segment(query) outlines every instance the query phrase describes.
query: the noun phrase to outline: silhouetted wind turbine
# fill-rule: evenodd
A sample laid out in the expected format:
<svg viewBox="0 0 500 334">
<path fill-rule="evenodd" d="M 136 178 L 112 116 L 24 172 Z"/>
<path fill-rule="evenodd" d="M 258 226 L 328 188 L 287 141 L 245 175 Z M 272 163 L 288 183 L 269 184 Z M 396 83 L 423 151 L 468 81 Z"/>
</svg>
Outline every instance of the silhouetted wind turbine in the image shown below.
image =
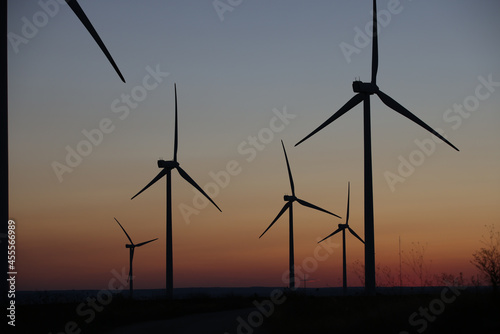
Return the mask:
<svg viewBox="0 0 500 334">
<path fill-rule="evenodd" d="M 284 195 L 284 201 L 287 202 L 276 217 L 265 231 L 261 234 L 259 238 L 261 238 L 271 227 L 283 214 L 287 210 L 289 210 L 289 248 L 290 286 L 290 290 L 295 288 L 294 260 L 294 253 L 293 230 L 293 202 L 297 201 L 301 205 L 321 211 L 335 216 L 341 218 L 335 214 L 328 211 L 305 201 L 296 197 L 294 184 L 292 175 L 289 163 L 283 141 L 281 141 L 286 161 L 289 177 L 292 194 L 291 196 L 287 195 Z"/>
<path fill-rule="evenodd" d="M 301 280 L 304 284 L 304 291 L 307 296 L 307 282 L 316 282 L 316 280 L 315 279 L 305 278 L 310 276 L 303 274 L 303 278 Z"/>
<path fill-rule="evenodd" d="M 115 220 L 124 232 L 130 242 L 130 244 L 126 244 L 126 248 L 129 248 L 130 252 L 130 261 L 129 278 L 128 276 L 129 281 L 130 297 L 132 300 L 133 296 L 133 259 L 135 247 L 139 247 L 151 242 L 152 242 L 158 239 L 158 238 L 153 239 L 148 241 L 137 244 L 134 244 L 132 240 L 126 231 L 116 218 L 114 218 Z"/>
<path fill-rule="evenodd" d="M 374 294 L 376 285 L 375 280 L 375 260 L 374 237 L 373 196 L 372 167 L 371 140 L 370 109 L 370 95 L 376 94 L 388 107 L 411 120 L 441 139 L 442 140 L 458 151 L 456 147 L 425 123 L 393 99 L 381 91 L 376 83 L 376 79 L 378 68 L 378 48 L 376 0 L 373 0 L 373 23 L 372 58 L 372 73 L 371 82 L 362 82 L 358 80 L 353 82 L 353 91 L 357 94 L 352 98 L 332 116 L 307 136 L 295 145 L 295 147 L 334 121 L 351 109 L 363 101 L 364 109 L 364 173 L 365 187 L 364 194 L 365 216 L 365 289 L 368 294 Z"/>
<path fill-rule="evenodd" d="M 166 253 L 166 288 L 167 298 L 171 299 L 173 296 L 173 260 L 172 237 L 172 225 L 171 192 L 171 170 L 176 169 L 183 178 L 200 192 L 220 211 L 221 210 L 215 203 L 197 183 L 181 168 L 179 162 L 177 161 L 178 139 L 177 92 L 176 88 L 176 84 L 174 84 L 175 100 L 175 125 L 174 148 L 173 160 L 171 161 L 158 160 L 157 164 L 161 170 L 156 177 L 134 196 L 131 198 L 133 199 L 159 180 L 166 175 L 167 179 L 166 184 L 166 236 L 167 240 Z"/>
<path fill-rule="evenodd" d="M 125 82 L 125 80 L 121 73 L 119 69 L 105 45 L 91 23 L 86 15 L 76 0 L 66 0 L 66 2 L 83 24 L 99 46 L 102 51 L 105 55 L 123 82 Z"/>
<path fill-rule="evenodd" d="M 338 229 L 323 239 L 318 242 L 319 243 L 338 233 L 342 231 L 343 253 L 343 290 L 345 295 L 347 290 L 347 286 L 346 263 L 346 244 L 345 233 L 346 229 L 354 236 L 358 239 L 364 244 L 364 242 L 351 228 L 348 224 L 349 222 L 349 213 L 350 191 L 350 183 L 348 183 L 348 194 L 347 205 L 346 224 L 338 224 Z"/>
</svg>

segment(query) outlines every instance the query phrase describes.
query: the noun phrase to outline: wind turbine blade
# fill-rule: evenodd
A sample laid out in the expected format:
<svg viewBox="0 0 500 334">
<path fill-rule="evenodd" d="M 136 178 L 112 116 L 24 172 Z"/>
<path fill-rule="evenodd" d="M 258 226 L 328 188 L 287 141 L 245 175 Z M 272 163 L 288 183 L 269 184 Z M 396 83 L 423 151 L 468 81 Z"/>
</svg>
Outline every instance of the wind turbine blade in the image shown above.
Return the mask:
<svg viewBox="0 0 500 334">
<path fill-rule="evenodd" d="M 206 193 L 187 173 L 179 166 L 177 167 L 176 167 L 180 175 L 188 182 L 206 197 L 220 212 L 222 212 L 221 210 L 215 203 Z"/>
<path fill-rule="evenodd" d="M 115 220 L 119 225 L 126 235 L 131 244 L 133 245 L 133 241 L 132 240 L 126 231 L 116 218 L 114 217 Z"/>
<path fill-rule="evenodd" d="M 293 197 L 294 195 L 295 197 L 295 190 L 294 183 L 290 167 L 289 162 L 285 148 L 283 141 L 281 140 L 287 165 L 288 172 L 289 176 L 291 189 Z"/>
<path fill-rule="evenodd" d="M 300 144 L 324 128 L 344 114 L 351 109 L 361 102 L 364 98 L 362 94 L 358 93 L 352 98 L 342 107 L 332 116 L 307 136 L 300 141 L 296 144 L 294 145 L 296 146 Z"/>
<path fill-rule="evenodd" d="M 390 108 L 411 120 L 419 125 L 439 138 L 458 151 L 460 150 L 452 144 L 442 136 L 421 120 L 393 99 L 381 91 L 379 91 L 375 94 L 377 94 L 384 104 L 385 104 Z"/>
<path fill-rule="evenodd" d="M 372 51 L 372 75 L 371 82 L 376 85 L 376 80 L 378 69 L 378 30 L 377 13 L 377 9 L 376 0 L 373 0 L 373 30 Z"/>
<path fill-rule="evenodd" d="M 272 226 L 283 214 L 291 205 L 292 202 L 287 202 L 276 217 L 268 227 L 259 237 L 260 239 Z"/>
<path fill-rule="evenodd" d="M 341 217 L 333 213 L 319 207 L 305 201 L 297 198 L 297 202 L 298 202 L 302 205 L 308 207 L 324 212 L 330 214 L 339 218 L 341 218 Z"/>
<path fill-rule="evenodd" d="M 350 182 L 348 182 L 348 195 L 347 208 L 346 221 L 346 225 L 348 224 L 349 218 L 349 211 L 350 195 Z"/>
<path fill-rule="evenodd" d="M 365 242 L 353 231 L 355 230 L 352 230 L 349 226 L 348 229 L 352 235 L 353 235 L 358 239 L 364 244 Z"/>
<path fill-rule="evenodd" d="M 326 237 L 319 241 L 317 242 L 319 243 L 327 239 L 341 231 L 341 229 L 339 228 L 332 233 Z"/>
<path fill-rule="evenodd" d="M 134 246 L 139 247 L 146 244 L 154 241 L 158 239 L 159 238 L 157 238 L 144 242 L 140 243 Z"/>
<path fill-rule="evenodd" d="M 87 17 L 83 10 L 78 3 L 77 0 L 66 0 L 66 2 L 89 32 L 101 49 L 121 79 L 125 84 L 125 80 L 114 60 L 96 31 L 90 21 Z"/>
<path fill-rule="evenodd" d="M 178 162 L 177 161 L 177 157 L 178 143 L 178 109 L 177 94 L 176 85 L 174 82 L 175 100 L 175 129 L 174 148 L 174 161 Z"/>
<path fill-rule="evenodd" d="M 164 169 L 161 171 L 160 171 L 158 175 L 149 183 L 140 191 L 134 196 L 130 199 L 134 199 L 136 197 L 148 188 L 159 180 L 166 174 L 166 170 Z"/>
</svg>

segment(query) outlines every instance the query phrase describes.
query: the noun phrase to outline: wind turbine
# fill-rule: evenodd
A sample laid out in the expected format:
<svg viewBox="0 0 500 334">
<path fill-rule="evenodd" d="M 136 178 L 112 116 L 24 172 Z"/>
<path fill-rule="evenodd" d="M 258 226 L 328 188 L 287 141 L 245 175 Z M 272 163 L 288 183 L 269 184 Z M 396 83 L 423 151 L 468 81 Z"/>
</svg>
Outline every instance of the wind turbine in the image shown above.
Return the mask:
<svg viewBox="0 0 500 334">
<path fill-rule="evenodd" d="M 119 69 L 105 45 L 91 23 L 86 15 L 76 0 L 66 0 L 66 2 L 80 20 L 94 39 L 113 67 L 121 79 L 125 84 L 125 80 L 121 73 Z"/>
<path fill-rule="evenodd" d="M 350 191 L 350 183 L 348 183 L 348 194 L 347 205 L 346 224 L 338 224 L 338 229 L 323 239 L 318 242 L 319 243 L 342 231 L 343 249 L 343 290 L 345 295 L 347 289 L 347 285 L 346 264 L 346 244 L 345 233 L 346 229 L 354 236 L 358 239 L 364 244 L 365 243 L 354 231 L 348 224 L 349 222 L 349 213 Z"/>
<path fill-rule="evenodd" d="M 135 247 L 139 247 L 151 242 L 152 242 L 158 239 L 158 238 L 153 239 L 148 241 L 137 244 L 134 244 L 132 240 L 126 231 L 116 218 L 114 218 L 115 220 L 124 232 L 130 242 L 130 244 L 126 244 L 125 248 L 129 248 L 130 252 L 130 261 L 129 278 L 128 276 L 129 281 L 130 297 L 132 300 L 133 296 L 133 259 Z"/>
<path fill-rule="evenodd" d="M 134 196 L 130 199 L 133 199 L 159 180 L 166 175 L 167 179 L 166 184 L 166 238 L 167 242 L 166 251 L 166 290 L 167 298 L 170 299 L 173 297 L 173 258 L 172 235 L 172 226 L 171 173 L 172 169 L 176 169 L 183 178 L 200 192 L 220 211 L 221 210 L 215 203 L 197 183 L 181 168 L 179 162 L 177 161 L 178 139 L 177 94 L 176 85 L 174 82 L 175 102 L 175 125 L 174 148 L 173 160 L 170 161 L 158 160 L 157 165 L 161 170 L 156 177 Z"/>
<path fill-rule="evenodd" d="M 290 280 L 289 284 L 290 289 L 295 289 L 294 257 L 294 253 L 293 230 L 293 202 L 297 201 L 301 205 L 321 211 L 335 216 L 341 218 L 337 215 L 319 207 L 305 201 L 296 197 L 294 184 L 292 175 L 289 163 L 283 141 L 281 141 L 284 153 L 288 171 L 292 195 L 284 195 L 284 200 L 286 203 L 277 216 L 272 222 L 266 230 L 261 234 L 259 238 L 261 238 L 271 227 L 283 214 L 287 210 L 289 210 L 289 262 Z"/>
<path fill-rule="evenodd" d="M 365 236 L 365 287 L 367 294 L 374 295 L 376 285 L 375 274 L 374 224 L 373 201 L 372 162 L 371 144 L 370 105 L 370 96 L 376 94 L 382 101 L 385 105 L 416 123 L 439 138 L 458 151 L 456 147 L 425 123 L 393 99 L 381 91 L 377 85 L 376 80 L 378 68 L 378 48 L 376 0 L 373 0 L 373 23 L 372 58 L 372 65 L 371 82 L 354 81 L 352 85 L 353 91 L 357 94 L 352 98 L 332 116 L 307 136 L 296 144 L 296 146 L 315 134 L 363 101 L 364 111 L 363 115 L 364 131 L 364 175 L 365 187 L 364 192 L 365 220 L 364 224 Z"/>
</svg>

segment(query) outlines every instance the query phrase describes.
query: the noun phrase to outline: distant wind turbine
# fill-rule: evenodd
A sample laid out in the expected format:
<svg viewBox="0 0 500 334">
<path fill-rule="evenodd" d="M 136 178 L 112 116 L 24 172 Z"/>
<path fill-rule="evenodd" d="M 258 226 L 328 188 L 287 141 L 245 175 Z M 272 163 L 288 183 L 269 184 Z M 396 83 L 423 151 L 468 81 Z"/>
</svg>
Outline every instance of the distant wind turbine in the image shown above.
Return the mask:
<svg viewBox="0 0 500 334">
<path fill-rule="evenodd" d="M 301 205 L 321 211 L 335 216 L 341 218 L 335 214 L 328 211 L 305 201 L 296 197 L 294 184 L 292 175 L 289 163 L 283 141 L 281 141 L 284 153 L 288 171 L 292 195 L 284 195 L 284 200 L 286 203 L 277 216 L 272 222 L 266 230 L 261 234 L 259 238 L 261 238 L 271 227 L 283 214 L 287 210 L 289 210 L 289 264 L 290 278 L 289 285 L 290 289 L 295 289 L 294 257 L 294 252 L 293 229 L 293 202 L 297 201 Z"/>
<path fill-rule="evenodd" d="M 376 79 L 378 68 L 378 50 L 377 17 L 376 0 L 373 0 L 373 23 L 372 58 L 372 73 L 371 82 L 362 82 L 358 80 L 353 82 L 353 91 L 357 94 L 352 98 L 332 116 L 317 128 L 295 145 L 296 146 L 303 142 L 318 132 L 363 101 L 364 109 L 364 176 L 365 187 L 364 191 L 365 221 L 364 225 L 365 235 L 365 288 L 367 294 L 374 295 L 376 286 L 375 277 L 374 221 L 373 206 L 372 158 L 371 146 L 370 103 L 370 95 L 376 94 L 382 101 L 385 105 L 416 123 L 439 138 L 458 151 L 456 147 L 425 123 L 397 102 L 380 90 L 376 83 Z"/>
<path fill-rule="evenodd" d="M 177 161 L 178 139 L 178 110 L 176 84 L 174 84 L 175 100 L 175 127 L 173 160 L 170 161 L 158 160 L 157 165 L 161 170 L 156 177 L 134 196 L 130 199 L 133 199 L 159 180 L 166 175 L 167 179 L 166 184 L 166 239 L 167 243 L 166 250 L 166 290 L 167 298 L 170 299 L 173 297 L 173 258 L 172 235 L 172 218 L 171 177 L 171 170 L 176 169 L 183 178 L 200 192 L 220 211 L 221 210 L 215 203 L 197 183 L 181 168 L 179 162 Z"/>
<path fill-rule="evenodd" d="M 350 191 L 350 183 L 348 183 L 348 196 L 347 203 L 346 224 L 338 224 L 338 229 L 323 239 L 318 242 L 319 243 L 342 231 L 343 251 L 343 290 L 345 295 L 347 288 L 347 284 L 346 263 L 346 244 L 345 233 L 346 229 L 354 236 L 358 239 L 364 244 L 364 242 L 354 231 L 348 224 L 349 222 L 349 213 Z"/>
<path fill-rule="evenodd" d="M 125 80 L 119 69 L 105 45 L 91 23 L 86 15 L 76 0 L 66 0 L 66 2 L 80 20 L 85 27 L 94 39 L 111 64 L 121 79 L 125 84 Z"/>
<path fill-rule="evenodd" d="M 132 300 L 133 296 L 133 259 L 135 248 L 135 247 L 139 247 L 151 242 L 152 242 L 158 239 L 158 238 L 153 239 L 148 241 L 137 244 L 134 244 L 132 240 L 126 231 L 116 218 L 114 218 L 115 220 L 124 232 L 130 242 L 130 244 L 126 244 L 126 248 L 129 248 L 130 252 L 130 261 L 129 278 L 128 276 L 129 281 L 130 297 Z"/>
<path fill-rule="evenodd" d="M 309 278 L 309 276 L 305 274 L 303 274 L 303 278 L 301 280 L 304 284 L 304 291 L 306 291 L 307 287 L 307 282 L 316 282 L 316 279 L 313 279 Z"/>
</svg>

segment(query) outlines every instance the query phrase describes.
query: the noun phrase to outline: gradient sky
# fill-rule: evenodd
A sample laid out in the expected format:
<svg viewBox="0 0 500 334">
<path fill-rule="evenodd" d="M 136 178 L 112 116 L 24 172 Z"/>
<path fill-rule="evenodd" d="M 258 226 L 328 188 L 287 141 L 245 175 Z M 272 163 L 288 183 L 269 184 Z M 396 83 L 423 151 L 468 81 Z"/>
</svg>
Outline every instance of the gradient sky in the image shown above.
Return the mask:
<svg viewBox="0 0 500 334">
<path fill-rule="evenodd" d="M 194 189 L 173 172 L 174 265 L 174 287 L 209 286 L 285 286 L 281 275 L 288 270 L 288 217 L 282 217 L 262 239 L 258 238 L 283 206 L 283 195 L 290 192 L 280 138 L 285 141 L 298 196 L 345 217 L 348 180 L 351 184 L 351 225 L 363 238 L 363 162 L 362 109 L 360 105 L 297 148 L 292 146 L 320 124 L 353 96 L 351 85 L 356 76 L 368 82 L 371 68 L 371 44 L 362 47 L 347 60 L 339 45 L 355 45 L 356 28 L 363 30 L 371 18 L 371 1 L 244 1 L 220 19 L 211 1 L 162 1 L 79 0 L 128 82 L 123 84 L 86 30 L 66 5 L 58 5 L 57 12 L 23 43 L 9 48 L 10 214 L 17 224 L 18 290 L 73 289 L 99 289 L 107 286 L 112 270 L 128 269 L 127 239 L 112 218 L 118 218 L 136 243 L 158 237 L 158 241 L 138 249 L 134 258 L 135 288 L 161 288 L 165 286 L 165 180 L 159 182 L 131 202 L 130 198 L 158 173 L 156 159 L 172 157 L 174 108 L 173 82 L 177 82 L 179 101 L 179 159 L 183 168 L 203 187 L 213 181 L 209 173 L 225 170 L 228 163 L 235 160 L 239 171 L 213 197 L 223 213 L 208 205 L 186 221 L 178 209 L 181 204 L 193 207 Z M 457 105 L 473 102 L 482 78 L 500 82 L 499 5 L 497 0 L 458 0 L 416 1 L 402 0 L 388 23 L 380 29 L 378 86 L 384 91 L 434 128 L 442 128 L 448 139 L 462 151 L 457 152 L 438 140 L 433 153 L 418 161 L 414 171 L 391 189 L 386 179 L 386 172 L 397 174 L 402 160 L 424 156 L 414 140 L 427 141 L 432 137 L 417 125 L 387 108 L 376 98 L 372 98 L 372 130 L 376 263 L 398 272 L 398 236 L 407 254 L 415 243 L 425 244 L 429 273 L 476 273 L 470 262 L 472 252 L 477 249 L 488 224 L 500 229 L 500 87 L 478 89 L 484 97 L 470 114 L 447 111 Z M 308 262 L 315 253 L 316 241 L 332 232 L 342 220 L 295 205 L 295 249 L 296 267 Z M 95 129 L 107 118 L 112 128 L 72 172 L 63 174 L 61 183 L 53 169 L 53 162 L 66 163 L 67 147 L 74 149 L 86 139 L 82 131 Z M 38 1 L 8 1 L 8 32 L 22 36 L 24 22 L 44 18 Z M 341 286 L 341 247 L 310 272 L 311 286 Z M 120 96 L 137 92 L 150 67 L 171 73 L 127 114 L 115 108 L 125 106 Z M 267 137 L 275 111 L 296 115 L 272 137 Z M 348 235 L 348 262 L 363 261 L 363 246 Z M 249 137 L 260 134 L 266 142 L 251 160 Z M 349 270 L 349 285 L 361 285 L 356 276 Z M 378 1 L 379 10 L 388 10 L 388 1 Z M 341 235 L 330 240 L 340 247 Z"/>
</svg>

